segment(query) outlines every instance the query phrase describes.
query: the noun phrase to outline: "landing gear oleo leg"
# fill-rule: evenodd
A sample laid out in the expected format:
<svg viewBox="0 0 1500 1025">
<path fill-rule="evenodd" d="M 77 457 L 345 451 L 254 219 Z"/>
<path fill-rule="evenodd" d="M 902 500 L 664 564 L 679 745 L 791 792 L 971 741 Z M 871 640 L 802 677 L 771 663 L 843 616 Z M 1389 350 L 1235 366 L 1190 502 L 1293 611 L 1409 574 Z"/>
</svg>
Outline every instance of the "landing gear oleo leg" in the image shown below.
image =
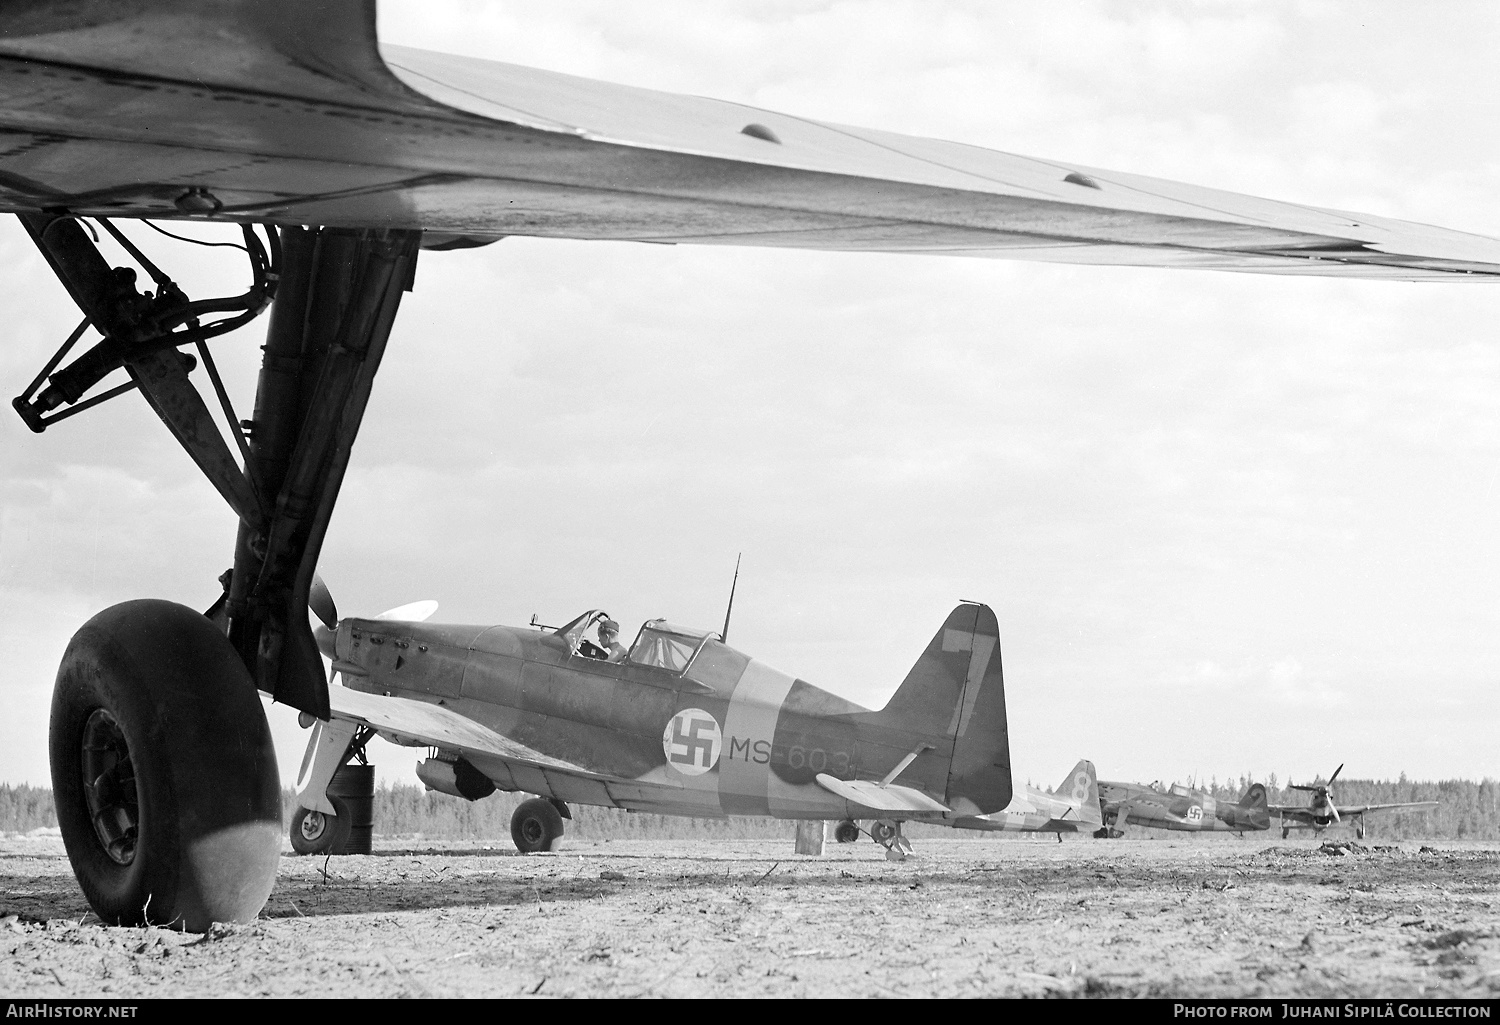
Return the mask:
<svg viewBox="0 0 1500 1025">
<path fill-rule="evenodd" d="M 349 836 L 352 820 L 349 807 L 341 798 L 327 792 L 336 773 L 348 759 L 358 728 L 354 723 L 340 720 L 316 721 L 302 764 L 296 788 L 298 807 L 292 817 L 289 832 L 293 849 L 300 854 L 328 854 L 340 850 Z"/>
<path fill-rule="evenodd" d="M 870 828 L 870 835 L 875 841 L 885 847 L 887 860 L 896 861 L 904 861 L 913 854 L 912 846 L 902 833 L 900 821 L 882 819 L 874 821 Z"/>
</svg>

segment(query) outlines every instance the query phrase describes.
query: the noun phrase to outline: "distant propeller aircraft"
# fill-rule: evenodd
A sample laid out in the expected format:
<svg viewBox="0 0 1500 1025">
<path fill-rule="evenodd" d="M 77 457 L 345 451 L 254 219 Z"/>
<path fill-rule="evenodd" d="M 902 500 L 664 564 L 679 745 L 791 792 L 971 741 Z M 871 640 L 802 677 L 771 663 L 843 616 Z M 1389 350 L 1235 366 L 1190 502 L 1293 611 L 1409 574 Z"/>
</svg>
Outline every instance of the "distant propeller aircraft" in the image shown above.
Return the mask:
<svg viewBox="0 0 1500 1025">
<path fill-rule="evenodd" d="M 344 713 L 404 735 L 449 738 L 468 763 L 562 801 L 575 794 L 767 810 L 782 799 L 907 812 L 894 772 L 933 814 L 991 815 L 1011 799 L 993 751 L 902 749 L 981 713 L 938 689 L 909 693 L 880 713 L 857 710 L 733 652 L 708 633 L 653 627 L 646 643 L 693 657 L 680 667 L 639 660 L 616 670 L 579 664 L 567 638 L 495 630 L 350 624 L 345 660 L 381 679 L 461 680 L 456 693 L 330 689 L 305 611 L 320 550 L 401 296 L 412 287 L 419 250 L 480 246 L 509 235 L 934 254 L 1409 280 L 1494 281 L 1500 274 L 1500 242 L 1452 230 L 1249 197 L 1135 175 L 786 116 L 747 107 L 377 43 L 371 0 L 143 0 L 128 4 L 38 0 L 0 7 L 0 210 L 16 213 L 83 317 L 11 404 L 33 431 L 136 389 L 237 515 L 240 523 L 223 597 L 208 616 L 165 601 L 124 602 L 90 619 L 68 644 L 54 690 L 48 749 L 60 828 L 83 893 L 103 921 L 172 923 L 193 930 L 256 917 L 273 887 L 280 850 L 279 772 L 258 692 L 301 710 L 333 738 Z M 241 295 L 191 299 L 119 225 L 148 218 L 239 226 L 251 282 Z M 241 421 L 224 388 L 207 344 L 271 309 L 253 413 Z M 826 756 L 850 755 L 846 770 L 793 767 L 786 717 L 816 733 Z M 538 747 L 540 722 L 571 715 L 601 751 Z M 228 427 L 224 434 L 189 372 L 201 364 Z M 706 765 L 713 722 L 721 735 L 717 776 Z M 440 660 L 464 661 L 463 675 L 434 671 Z M 112 266 L 101 240 L 129 255 Z"/>
<path fill-rule="evenodd" d="M 1311 792 L 1311 804 L 1294 806 L 1271 806 L 1270 811 L 1280 817 L 1283 839 L 1288 838 L 1292 829 L 1312 829 L 1319 832 L 1331 826 L 1342 824 L 1346 817 L 1352 820 L 1358 838 L 1363 839 L 1366 831 L 1365 816 L 1376 812 L 1423 812 L 1435 810 L 1439 805 L 1437 801 L 1354 805 L 1339 808 L 1333 803 L 1331 787 L 1345 765 L 1341 764 L 1325 783 L 1299 785 L 1288 783 L 1288 789 Z"/>
<path fill-rule="evenodd" d="M 538 795 L 516 807 L 511 826 L 516 848 L 525 853 L 554 850 L 574 803 L 697 817 L 759 815 L 790 819 L 839 820 L 844 835 L 856 820 L 874 820 L 868 832 L 895 859 L 911 851 L 901 824 L 910 820 L 978 829 L 1009 829 L 1012 794 L 1004 689 L 996 619 L 989 607 L 966 602 L 953 610 L 883 710 L 872 712 L 768 666 L 725 645 L 719 634 L 652 619 L 644 624 L 621 662 L 591 655 L 587 632 L 610 618 L 596 608 L 557 628 L 440 625 L 394 618 L 406 609 L 429 614 L 436 603 L 417 603 L 373 619 L 339 618 L 332 598 L 318 581 L 311 591 L 317 639 L 345 685 L 330 687 L 331 718 L 304 721 L 314 728 L 297 787 L 299 807 L 291 822 L 292 844 L 304 854 L 335 851 L 352 820 L 338 797 L 327 792 L 335 772 L 375 734 L 400 745 L 434 749 L 416 773 L 432 789 L 473 801 L 501 790 Z M 1067 785 L 1089 797 L 1093 766 L 1083 762 Z M 1077 822 L 1079 808 L 1060 797 L 1041 806 Z"/>
<path fill-rule="evenodd" d="M 1265 788 L 1260 784 L 1252 784 L 1237 804 L 1217 800 L 1208 793 L 1178 784 L 1165 788 L 1129 783 L 1100 781 L 1099 785 L 1103 825 L 1094 835 L 1101 838 L 1117 838 L 1123 836 L 1128 825 L 1183 831 L 1257 831 L 1269 828 L 1269 815 Z"/>
</svg>

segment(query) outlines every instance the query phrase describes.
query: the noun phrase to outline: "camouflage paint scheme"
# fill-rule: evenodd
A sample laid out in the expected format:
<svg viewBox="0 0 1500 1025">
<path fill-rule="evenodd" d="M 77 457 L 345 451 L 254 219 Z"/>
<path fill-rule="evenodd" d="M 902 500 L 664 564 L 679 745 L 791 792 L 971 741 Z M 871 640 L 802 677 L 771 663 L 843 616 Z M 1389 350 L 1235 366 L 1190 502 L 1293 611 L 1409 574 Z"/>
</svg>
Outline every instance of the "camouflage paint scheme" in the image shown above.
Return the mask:
<svg viewBox="0 0 1500 1025">
<path fill-rule="evenodd" d="M 654 620 L 643 626 L 626 660 L 615 664 L 580 654 L 584 633 L 606 614 L 596 609 L 557 629 L 441 625 L 349 618 L 339 622 L 332 646 L 346 686 L 331 688 L 334 719 L 366 726 L 398 744 L 434 747 L 437 760 L 476 769 L 500 788 L 568 802 L 691 816 L 757 815 L 797 819 L 881 818 L 956 823 L 1004 810 L 1013 799 L 997 620 L 988 606 L 966 603 L 955 608 L 884 709 L 872 711 L 783 673 L 723 644 L 716 635 Z M 301 803 L 315 808 L 323 794 L 316 785 Z"/>
<path fill-rule="evenodd" d="M 1056 833 L 1094 831 L 1102 826 L 1099 786 L 1093 762 L 1082 759 L 1064 778 L 1056 790 L 1050 793 L 1024 784 L 1015 785 L 1016 793 L 1004 810 L 983 816 L 957 819 L 952 824 L 959 828 L 986 831 L 1027 832 L 1052 832 Z"/>
<path fill-rule="evenodd" d="M 1117 835 L 1128 825 L 1184 831 L 1261 831 L 1269 828 L 1269 816 L 1265 787 L 1259 783 L 1251 785 L 1238 803 L 1220 802 L 1208 794 L 1175 783 L 1165 790 L 1139 784 L 1101 781 L 1099 785 L 1102 815 L 1109 835 Z"/>
</svg>

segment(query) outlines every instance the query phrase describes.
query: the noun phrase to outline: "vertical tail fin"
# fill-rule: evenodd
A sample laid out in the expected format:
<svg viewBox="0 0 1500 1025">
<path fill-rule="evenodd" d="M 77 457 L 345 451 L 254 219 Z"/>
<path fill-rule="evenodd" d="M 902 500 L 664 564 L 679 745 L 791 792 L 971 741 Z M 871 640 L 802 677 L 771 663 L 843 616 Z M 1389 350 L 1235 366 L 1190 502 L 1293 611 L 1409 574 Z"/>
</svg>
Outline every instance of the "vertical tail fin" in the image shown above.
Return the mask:
<svg viewBox="0 0 1500 1025">
<path fill-rule="evenodd" d="M 1269 812 L 1266 788 L 1259 782 L 1250 786 L 1236 805 L 1227 807 L 1220 805 L 1219 817 L 1228 823 L 1232 828 L 1261 830 L 1269 828 Z"/>
<path fill-rule="evenodd" d="M 1093 762 L 1081 759 L 1054 793 L 1079 803 L 1079 820 L 1093 824 L 1101 824 L 1100 798 L 1097 777 Z"/>
<path fill-rule="evenodd" d="M 940 754 L 951 754 L 945 789 L 946 804 L 961 815 L 987 814 L 1002 809 L 1010 802 L 1012 791 L 1004 688 L 996 618 L 989 606 L 965 602 L 953 610 L 879 716 L 883 724 L 933 738 Z"/>
</svg>

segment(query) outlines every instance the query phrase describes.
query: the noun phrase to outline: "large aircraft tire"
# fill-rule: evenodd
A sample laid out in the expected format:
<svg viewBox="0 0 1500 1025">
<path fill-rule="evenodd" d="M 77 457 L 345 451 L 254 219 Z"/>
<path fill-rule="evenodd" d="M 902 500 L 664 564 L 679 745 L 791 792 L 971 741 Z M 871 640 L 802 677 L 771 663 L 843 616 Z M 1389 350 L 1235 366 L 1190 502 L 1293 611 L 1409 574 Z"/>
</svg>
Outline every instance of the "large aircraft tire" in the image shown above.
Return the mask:
<svg viewBox="0 0 1500 1025">
<path fill-rule="evenodd" d="M 834 831 L 834 838 L 837 843 L 844 844 L 856 842 L 859 838 L 860 832 L 858 825 L 850 820 L 844 820 L 837 824 Z"/>
<path fill-rule="evenodd" d="M 49 752 L 57 818 L 69 858 L 87 901 L 101 920 L 112 925 L 157 924 L 202 933 L 214 922 L 254 921 L 272 890 L 280 854 L 280 785 L 273 743 L 255 686 L 234 648 L 208 619 L 191 609 L 158 599 L 119 604 L 96 615 L 74 635 L 63 657 L 54 689 L 49 734 Z"/>
<path fill-rule="evenodd" d="M 302 855 L 321 855 L 346 853 L 345 849 L 351 834 L 353 817 L 344 798 L 329 793 L 328 799 L 335 809 L 334 816 L 300 807 L 293 814 L 289 831 L 291 844 L 295 852 Z"/>
<path fill-rule="evenodd" d="M 517 849 L 522 853 L 535 853 L 555 850 L 564 833 L 563 817 L 551 801 L 539 798 L 532 798 L 521 803 L 513 814 L 511 822 L 511 834 Z"/>
</svg>

